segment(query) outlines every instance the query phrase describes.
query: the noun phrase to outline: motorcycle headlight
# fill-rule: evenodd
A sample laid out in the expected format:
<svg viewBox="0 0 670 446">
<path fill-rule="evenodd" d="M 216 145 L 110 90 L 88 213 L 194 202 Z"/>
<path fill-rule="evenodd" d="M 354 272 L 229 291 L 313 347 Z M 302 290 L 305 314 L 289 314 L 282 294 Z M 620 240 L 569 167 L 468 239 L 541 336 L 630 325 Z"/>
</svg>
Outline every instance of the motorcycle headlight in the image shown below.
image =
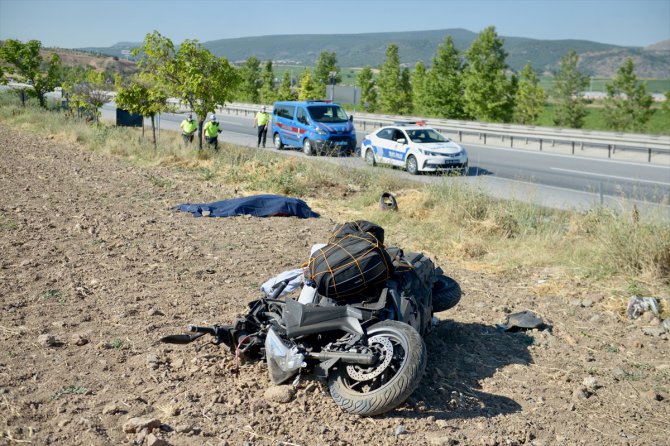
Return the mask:
<svg viewBox="0 0 670 446">
<path fill-rule="evenodd" d="M 304 355 L 299 352 L 296 346 L 288 347 L 271 328 L 266 337 L 265 344 L 267 365 L 270 377 L 274 384 L 282 384 L 298 373 L 301 367 L 305 367 L 304 359 Z"/>
</svg>

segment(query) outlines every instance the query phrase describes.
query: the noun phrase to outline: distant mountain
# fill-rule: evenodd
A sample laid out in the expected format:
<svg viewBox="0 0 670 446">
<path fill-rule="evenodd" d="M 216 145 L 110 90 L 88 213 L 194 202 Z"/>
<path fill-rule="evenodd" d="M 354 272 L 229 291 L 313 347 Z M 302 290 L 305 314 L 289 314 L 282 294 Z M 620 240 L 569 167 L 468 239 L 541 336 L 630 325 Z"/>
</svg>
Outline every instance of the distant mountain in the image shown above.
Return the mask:
<svg viewBox="0 0 670 446">
<path fill-rule="evenodd" d="M 314 66 L 320 51 L 336 52 L 339 66 L 348 67 L 377 66 L 383 63 L 387 46 L 392 42 L 398 45 L 401 62 L 412 68 L 421 59 L 428 65 L 434 56 L 437 48 L 447 35 L 451 36 L 457 49 L 464 52 L 478 35 L 465 29 L 449 29 L 428 31 L 327 35 L 291 35 L 263 36 L 216 40 L 203 43 L 214 55 L 226 57 L 233 62 L 242 62 L 252 55 L 261 60 L 271 59 L 278 64 Z M 660 42 L 645 48 L 618 46 L 583 40 L 544 40 L 501 36 L 504 40 L 504 48 L 508 53 L 507 64 L 519 72 L 528 61 L 539 73 L 549 73 L 557 70 L 561 59 L 571 48 L 580 55 L 580 70 L 587 75 L 599 77 L 611 77 L 627 57 L 633 58 L 638 76 L 654 78 L 670 78 L 670 41 Z M 119 56 L 123 55 L 122 51 L 137 47 L 141 43 L 123 42 L 108 48 L 85 48 L 84 50 Z"/>
</svg>

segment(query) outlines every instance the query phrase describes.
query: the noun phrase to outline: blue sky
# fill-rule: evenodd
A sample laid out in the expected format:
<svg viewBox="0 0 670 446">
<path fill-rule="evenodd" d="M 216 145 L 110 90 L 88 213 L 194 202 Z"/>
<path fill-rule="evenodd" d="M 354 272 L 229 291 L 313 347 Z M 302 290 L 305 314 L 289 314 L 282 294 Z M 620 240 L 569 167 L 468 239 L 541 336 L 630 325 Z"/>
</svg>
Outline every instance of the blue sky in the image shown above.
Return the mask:
<svg viewBox="0 0 670 446">
<path fill-rule="evenodd" d="M 107 47 L 121 41 L 141 42 L 147 33 L 157 30 L 177 43 L 187 39 L 197 39 L 202 42 L 225 38 L 286 34 L 340 34 L 461 28 L 477 32 L 490 25 L 495 26 L 499 35 L 547 39 L 581 39 L 627 46 L 645 46 L 670 38 L 670 0 L 406 0 L 402 1 L 392 0 L 178 0 L 0 0 L 0 39 L 12 38 L 24 41 L 37 38 L 46 46 L 70 48 L 93 46 Z"/>
</svg>

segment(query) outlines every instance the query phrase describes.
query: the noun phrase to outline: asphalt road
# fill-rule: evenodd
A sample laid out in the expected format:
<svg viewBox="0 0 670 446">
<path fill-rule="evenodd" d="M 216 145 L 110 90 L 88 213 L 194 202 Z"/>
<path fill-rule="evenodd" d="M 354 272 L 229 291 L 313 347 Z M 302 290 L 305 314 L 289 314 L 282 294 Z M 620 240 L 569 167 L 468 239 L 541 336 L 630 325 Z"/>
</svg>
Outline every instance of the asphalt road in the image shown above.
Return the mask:
<svg viewBox="0 0 670 446">
<path fill-rule="evenodd" d="M 619 208 L 636 205 L 640 208 L 653 208 L 670 217 L 670 207 L 654 205 L 670 203 L 670 165 L 654 164 L 534 151 L 469 143 L 462 143 L 468 151 L 470 162 L 470 173 L 468 178 L 448 178 L 432 175 L 412 176 L 395 168 L 396 173 L 422 182 L 455 181 L 464 181 L 481 188 L 491 195 L 528 201 L 556 208 L 585 210 L 596 204 L 602 204 Z M 252 126 L 252 118 L 220 113 L 219 118 L 223 130 L 221 140 L 254 147 L 256 140 L 256 131 Z M 161 129 L 177 130 L 184 115 L 161 114 L 160 125 Z M 363 167 L 363 159 L 328 158 L 322 160 Z M 103 109 L 103 118 L 114 119 L 114 104 L 108 104 Z M 304 156 L 298 149 L 281 151 L 287 155 Z M 365 132 L 358 132 L 359 145 L 365 136 Z M 268 148 L 272 146 L 271 135 L 268 139 Z"/>
</svg>

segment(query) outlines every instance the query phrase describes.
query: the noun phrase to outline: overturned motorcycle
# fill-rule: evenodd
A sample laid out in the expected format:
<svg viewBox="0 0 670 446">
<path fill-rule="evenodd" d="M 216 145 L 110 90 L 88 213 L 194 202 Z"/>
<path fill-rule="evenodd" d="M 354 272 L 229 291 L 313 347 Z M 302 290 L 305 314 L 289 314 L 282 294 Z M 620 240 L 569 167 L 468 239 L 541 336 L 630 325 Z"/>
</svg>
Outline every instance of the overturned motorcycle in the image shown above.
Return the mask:
<svg viewBox="0 0 670 446">
<path fill-rule="evenodd" d="M 457 305 L 461 294 L 458 284 L 443 274 L 428 257 L 418 253 L 404 253 L 398 250 L 392 252 L 395 266 L 392 275 L 380 285 L 348 297 L 345 301 L 315 293 L 316 302 L 304 304 L 281 294 L 295 277 L 290 277 L 277 283 L 269 294 L 250 303 L 247 313 L 231 325 L 187 326 L 191 334 L 172 335 L 161 338 L 162 343 L 187 344 L 206 334 L 213 335 L 215 344 L 225 344 L 236 357 L 241 354 L 251 358 L 265 358 L 271 380 L 276 384 L 284 383 L 292 378 L 299 379 L 304 371 L 326 379 L 332 398 L 346 412 L 368 416 L 389 412 L 406 400 L 418 386 L 426 367 L 427 351 L 422 337 L 429 333 L 434 324 L 433 311 L 443 311 Z"/>
</svg>

